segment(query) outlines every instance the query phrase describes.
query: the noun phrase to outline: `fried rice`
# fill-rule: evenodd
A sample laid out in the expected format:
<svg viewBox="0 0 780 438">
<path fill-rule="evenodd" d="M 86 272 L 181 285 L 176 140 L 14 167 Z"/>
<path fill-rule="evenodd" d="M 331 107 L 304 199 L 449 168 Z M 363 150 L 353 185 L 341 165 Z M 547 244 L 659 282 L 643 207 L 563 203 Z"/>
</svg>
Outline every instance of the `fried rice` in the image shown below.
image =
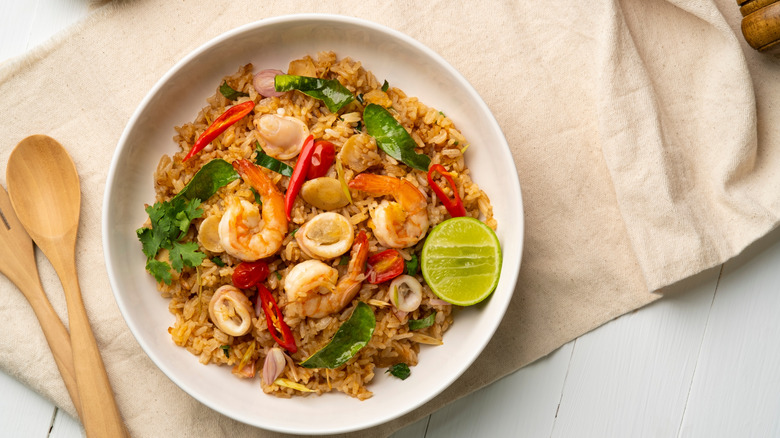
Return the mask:
<svg viewBox="0 0 780 438">
<path fill-rule="evenodd" d="M 265 140 L 256 132 L 253 119 L 265 114 L 292 116 L 305 122 L 314 138 L 331 141 L 338 152 L 350 136 L 359 136 L 364 154 L 351 164 L 346 160 L 343 178 L 348 182 L 361 172 L 388 175 L 409 181 L 425 195 L 430 228 L 448 218 L 448 212 L 429 187 L 425 172 L 413 169 L 385 154 L 366 133 L 361 120 L 363 105 L 374 102 L 387 108 L 412 136 L 420 152 L 430 156 L 432 164 L 441 163 L 451 172 L 468 215 L 479 219 L 495 230 L 496 225 L 488 197 L 473 181 L 463 157 L 469 143 L 443 112 L 427 106 L 391 84 L 387 88 L 357 60 L 338 58 L 332 51 L 291 61 L 288 73 L 337 80 L 355 95 L 361 97 L 334 114 L 320 101 L 297 91 L 288 92 L 278 97 L 262 97 L 253 86 L 253 65 L 245 65 L 215 85 L 215 91 L 193 121 L 177 127 L 174 139 L 180 150 L 172 156 L 163 155 L 154 174 L 156 201 L 167 201 L 180 191 L 203 165 L 218 158 L 231 162 L 242 159 L 255 160 L 257 143 L 265 147 Z M 423 284 L 423 299 L 418 309 L 409 313 L 397 311 L 391 303 L 387 283 L 375 284 L 363 283 L 356 297 L 342 310 L 321 318 L 285 317 L 298 347 L 297 353 L 286 355 L 286 366 L 279 377 L 306 387 L 308 392 L 275 383 L 259 384 L 264 392 L 282 397 L 340 391 L 362 400 L 372 396 L 368 386 L 377 373 L 394 364 L 417 365 L 422 346 L 442 345 L 444 333 L 454 322 L 453 306 L 437 298 L 417 272 L 416 278 Z M 248 334 L 236 337 L 225 334 L 209 318 L 208 305 L 217 288 L 230 283 L 234 268 L 242 261 L 223 252 L 214 253 L 199 245 L 206 257 L 198 268 L 184 267 L 181 273 L 171 271 L 173 278 L 170 284 L 158 283 L 159 291 L 169 300 L 169 309 L 176 319 L 168 330 L 174 343 L 195 355 L 202 364 L 228 365 L 238 377 L 251 377 L 262 368 L 266 356 L 277 344 L 268 329 L 263 311 L 252 316 L 252 329 Z M 300 363 L 328 342 L 342 323 L 349 317 L 358 301 L 369 303 L 375 314 L 376 324 L 371 341 L 345 364 L 335 369 L 300 367 Z M 287 234 L 278 253 L 266 260 L 271 273 L 265 283 L 283 311 L 288 300 L 283 288 L 287 274 L 293 266 L 310 258 L 301 249 L 292 234 L 307 221 L 322 211 L 298 198 L 293 208 Z M 200 134 L 229 107 L 246 100 L 256 102 L 253 113 L 234 124 L 191 160 L 181 162 Z M 352 189 L 350 204 L 334 211 L 347 218 L 356 230 L 367 232 L 371 255 L 385 249 L 374 236 L 370 213 L 381 199 Z M 254 193 L 244 181 L 237 179 L 217 191 L 215 195 L 201 204 L 204 214 L 193 222 L 184 240 L 196 243 L 198 226 L 205 217 L 224 214 L 229 197 L 238 197 L 254 203 Z M 427 328 L 411 331 L 407 321 L 421 319 L 435 312 L 435 322 Z M 216 90 L 223 82 L 246 96 L 231 101 Z M 281 192 L 285 192 L 290 178 L 271 171 L 265 171 Z M 399 250 L 406 260 L 420 254 L 423 239 L 414 246 Z M 324 261 L 344 275 L 347 268 L 341 257 Z M 327 176 L 338 177 L 334 165 Z M 251 298 L 254 290 L 242 290 Z M 293 158 L 284 162 L 295 165 Z"/>
</svg>

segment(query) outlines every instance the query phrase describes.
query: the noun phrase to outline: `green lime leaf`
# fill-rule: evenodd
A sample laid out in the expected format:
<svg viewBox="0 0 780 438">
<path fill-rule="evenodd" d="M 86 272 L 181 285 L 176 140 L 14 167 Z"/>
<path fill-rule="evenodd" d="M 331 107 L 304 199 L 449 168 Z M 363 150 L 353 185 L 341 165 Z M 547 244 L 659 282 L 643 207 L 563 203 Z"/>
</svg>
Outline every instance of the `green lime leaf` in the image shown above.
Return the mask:
<svg viewBox="0 0 780 438">
<path fill-rule="evenodd" d="M 256 142 L 257 155 L 255 159 L 256 164 L 278 173 L 284 176 L 291 177 L 293 172 L 293 167 L 266 154 L 263 150 L 258 142 Z"/>
<path fill-rule="evenodd" d="M 354 100 L 354 95 L 337 80 L 323 79 L 312 77 L 289 75 L 277 75 L 275 78 L 275 90 L 279 92 L 284 92 L 293 90 L 297 90 L 307 95 L 323 101 L 329 110 L 334 114 L 343 107 Z"/>
<path fill-rule="evenodd" d="M 369 342 L 376 325 L 376 321 L 374 313 L 370 306 L 361 301 L 356 306 L 350 318 L 341 325 L 329 343 L 299 364 L 306 368 L 324 368 L 335 369 L 346 363 L 361 349 Z"/>
<path fill-rule="evenodd" d="M 368 134 L 375 138 L 378 146 L 387 154 L 413 168 L 424 171 L 427 171 L 430 164 L 430 157 L 424 154 L 419 154 L 415 152 L 417 145 L 405 128 L 396 120 L 388 110 L 379 105 L 373 104 L 368 104 L 364 110 L 363 117 Z"/>
<path fill-rule="evenodd" d="M 183 198 L 187 200 L 198 199 L 204 201 L 208 199 L 220 188 L 239 178 L 239 174 L 235 171 L 232 165 L 226 161 L 221 159 L 214 159 L 203 166 L 192 178 L 187 184 L 172 200 L 172 203 L 179 198 Z"/>
<path fill-rule="evenodd" d="M 228 85 L 225 80 L 219 88 L 219 92 L 226 98 L 230 100 L 234 100 L 240 97 L 244 97 L 249 95 L 246 93 L 237 91 Z"/>
</svg>

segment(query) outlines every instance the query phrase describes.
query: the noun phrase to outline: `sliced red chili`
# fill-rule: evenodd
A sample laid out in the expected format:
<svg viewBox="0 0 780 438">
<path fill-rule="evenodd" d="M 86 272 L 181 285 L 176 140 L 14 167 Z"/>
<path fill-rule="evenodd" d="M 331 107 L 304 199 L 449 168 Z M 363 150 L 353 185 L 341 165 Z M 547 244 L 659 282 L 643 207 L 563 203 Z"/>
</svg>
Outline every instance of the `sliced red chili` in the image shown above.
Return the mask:
<svg viewBox="0 0 780 438">
<path fill-rule="evenodd" d="M 335 147 L 330 141 L 319 140 L 314 143 L 314 150 L 311 158 L 311 162 L 307 174 L 307 180 L 309 180 L 325 176 L 330 168 L 334 164 L 336 154 Z"/>
<path fill-rule="evenodd" d="M 184 163 L 204 148 L 229 127 L 247 115 L 254 109 L 255 103 L 252 101 L 247 101 L 240 104 L 235 105 L 227 110 L 214 121 L 199 137 L 183 160 Z"/>
<path fill-rule="evenodd" d="M 309 134 L 303 145 L 294 168 L 293 173 L 290 179 L 285 197 L 285 210 L 288 221 L 291 220 L 291 211 L 298 193 L 302 185 L 305 181 L 311 162 L 311 158 L 314 151 L 314 143 L 313 136 Z"/>
<path fill-rule="evenodd" d="M 458 189 L 450 173 L 446 171 L 443 165 L 439 164 L 435 164 L 430 166 L 428 171 L 427 178 L 430 186 L 447 210 L 451 217 L 457 217 L 466 216 L 465 208 L 458 192 Z M 437 172 L 442 175 L 449 184 L 453 194 L 453 198 L 449 198 L 433 179 L 433 175 Z"/>
<path fill-rule="evenodd" d="M 243 289 L 247 289 L 265 280 L 269 274 L 269 269 L 267 264 L 263 260 L 252 262 L 242 262 L 236 266 L 232 275 L 232 283 L 238 288 Z"/>
<path fill-rule="evenodd" d="M 372 284 L 378 284 L 392 279 L 403 273 L 405 264 L 400 252 L 395 249 L 389 249 L 380 252 L 369 257 L 367 261 L 367 269 L 366 280 Z"/>
<path fill-rule="evenodd" d="M 297 346 L 290 329 L 283 319 L 283 315 L 271 293 L 263 284 L 257 284 L 258 296 L 261 306 L 265 314 L 269 332 L 279 345 L 292 354 L 297 352 Z"/>
</svg>

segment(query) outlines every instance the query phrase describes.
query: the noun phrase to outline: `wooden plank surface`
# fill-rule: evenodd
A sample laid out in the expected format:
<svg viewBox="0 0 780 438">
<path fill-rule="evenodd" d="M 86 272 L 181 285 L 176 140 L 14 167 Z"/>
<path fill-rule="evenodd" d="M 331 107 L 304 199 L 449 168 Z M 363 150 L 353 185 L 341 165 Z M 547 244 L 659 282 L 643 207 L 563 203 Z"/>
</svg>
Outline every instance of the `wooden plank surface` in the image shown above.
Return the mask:
<svg viewBox="0 0 780 438">
<path fill-rule="evenodd" d="M 774 232 L 741 256 L 725 264 L 721 281 L 712 307 L 699 358 L 680 435 L 685 436 L 719 436 L 780 437 L 780 337 L 780 253 L 779 234 Z"/>
<path fill-rule="evenodd" d="M 676 435 L 686 406 L 688 395 L 718 278 L 719 269 L 707 272 L 683 283 L 669 293 L 668 299 L 657 301 L 646 308 L 628 314 L 577 339 L 569 368 L 568 376 L 552 437 L 590 436 L 631 437 L 670 437 Z"/>
</svg>

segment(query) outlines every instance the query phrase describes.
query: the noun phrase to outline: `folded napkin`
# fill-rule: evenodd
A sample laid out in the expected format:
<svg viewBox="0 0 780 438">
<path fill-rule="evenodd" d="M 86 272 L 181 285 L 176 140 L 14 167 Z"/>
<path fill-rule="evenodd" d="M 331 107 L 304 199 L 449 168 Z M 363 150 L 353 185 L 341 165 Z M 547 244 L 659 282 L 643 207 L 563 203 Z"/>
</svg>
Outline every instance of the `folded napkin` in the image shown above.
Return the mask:
<svg viewBox="0 0 780 438">
<path fill-rule="evenodd" d="M 408 34 L 442 55 L 472 83 L 496 116 L 512 149 L 525 201 L 526 239 L 520 276 L 510 308 L 494 338 L 474 366 L 443 394 L 406 416 L 359 434 L 381 437 L 545 355 L 574 338 L 622 314 L 659 298 L 661 288 L 729 259 L 774 227 L 780 214 L 780 155 L 777 108 L 769 104 L 780 96 L 777 61 L 752 52 L 738 35 L 739 13 L 733 0 L 694 2 L 676 0 L 561 2 L 540 7 L 536 2 L 499 1 L 476 9 L 444 0 L 377 3 L 347 0 L 334 4 L 300 1 L 268 2 L 237 0 L 229 2 L 138 0 L 105 5 L 80 24 L 24 57 L 6 64 L 0 71 L 0 108 L 4 119 L 0 129 L 0 162 L 6 162 L 15 143 L 33 133 L 46 133 L 58 139 L 70 152 L 81 175 L 82 211 L 77 256 L 84 300 L 123 415 L 133 437 L 180 436 L 183 429 L 194 436 L 274 436 L 217 414 L 186 395 L 160 372 L 139 348 L 115 305 L 103 263 L 100 216 L 107 169 L 119 136 L 133 111 L 153 84 L 178 60 L 207 40 L 239 25 L 277 15 L 306 12 L 338 13 L 374 21 Z M 75 413 L 29 305 L 4 277 L 0 281 L 0 319 L 7 321 L 0 333 L 0 367 L 71 413 Z M 58 313 L 66 320 L 65 302 L 55 273 L 39 253 L 42 280 Z M 520 251 L 515 242 L 503 242 L 505 251 Z M 761 99 L 755 103 L 754 85 Z"/>
</svg>

